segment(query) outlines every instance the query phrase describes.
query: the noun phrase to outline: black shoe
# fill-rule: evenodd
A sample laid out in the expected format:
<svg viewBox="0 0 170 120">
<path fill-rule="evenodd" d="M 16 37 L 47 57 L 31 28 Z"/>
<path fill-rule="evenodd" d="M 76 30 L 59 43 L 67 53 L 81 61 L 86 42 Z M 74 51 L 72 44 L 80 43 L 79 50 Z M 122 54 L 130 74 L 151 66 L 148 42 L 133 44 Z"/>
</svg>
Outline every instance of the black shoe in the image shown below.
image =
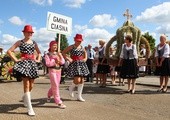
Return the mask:
<svg viewBox="0 0 170 120">
<path fill-rule="evenodd" d="M 88 77 L 86 77 L 86 81 L 84 82 L 90 82 L 90 78 Z"/>
<path fill-rule="evenodd" d="M 85 82 L 90 82 L 88 77 Z"/>
<path fill-rule="evenodd" d="M 89 80 L 85 80 L 87 81 L 83 81 L 86 82 L 91 82 Z"/>
<path fill-rule="evenodd" d="M 91 77 L 90 82 L 93 82 L 93 77 Z"/>
<path fill-rule="evenodd" d="M 127 90 L 126 93 L 131 93 L 133 91 L 131 90 Z"/>
</svg>

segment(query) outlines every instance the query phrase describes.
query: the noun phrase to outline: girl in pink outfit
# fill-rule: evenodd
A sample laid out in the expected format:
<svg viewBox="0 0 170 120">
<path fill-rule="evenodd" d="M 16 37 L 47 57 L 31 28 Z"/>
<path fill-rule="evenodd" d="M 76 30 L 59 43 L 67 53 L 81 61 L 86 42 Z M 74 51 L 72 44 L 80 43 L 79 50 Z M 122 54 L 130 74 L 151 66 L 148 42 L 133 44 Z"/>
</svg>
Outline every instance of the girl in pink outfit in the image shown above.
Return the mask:
<svg viewBox="0 0 170 120">
<path fill-rule="evenodd" d="M 50 99 L 53 95 L 56 104 L 57 104 L 58 107 L 63 109 L 67 107 L 63 104 L 61 98 L 60 100 L 59 88 L 61 77 L 61 69 L 60 65 L 64 64 L 65 62 L 65 61 L 61 53 L 57 52 L 56 52 L 58 47 L 57 46 L 57 42 L 55 41 L 51 41 L 49 45 L 49 51 L 45 56 L 45 61 L 46 65 L 48 68 L 50 80 L 51 87 L 48 92 L 48 97 L 47 102 L 50 102 Z"/>
</svg>

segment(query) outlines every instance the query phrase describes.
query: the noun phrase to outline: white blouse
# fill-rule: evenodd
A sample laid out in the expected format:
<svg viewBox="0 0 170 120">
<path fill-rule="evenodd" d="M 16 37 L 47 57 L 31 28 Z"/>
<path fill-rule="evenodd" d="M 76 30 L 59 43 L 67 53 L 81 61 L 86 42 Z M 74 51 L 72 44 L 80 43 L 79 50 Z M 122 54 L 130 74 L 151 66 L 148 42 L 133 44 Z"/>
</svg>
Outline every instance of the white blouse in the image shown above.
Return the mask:
<svg viewBox="0 0 170 120">
<path fill-rule="evenodd" d="M 163 52 L 163 57 L 168 58 L 170 53 L 169 46 L 170 45 L 166 44 L 163 46 L 159 47 L 161 46 L 159 44 L 158 50 L 160 50 L 165 46 L 164 53 Z M 158 57 L 158 52 L 156 47 L 155 57 Z"/>
<path fill-rule="evenodd" d="M 140 52 L 143 52 L 144 57 L 146 54 L 146 49 L 144 48 L 142 48 Z"/>
<path fill-rule="evenodd" d="M 123 51 L 124 45 L 126 45 L 125 48 L 125 49 L 129 50 L 129 49 L 133 49 L 133 52 L 134 58 L 138 59 L 136 58 L 138 58 L 137 52 L 136 45 L 133 44 L 132 43 L 130 47 L 129 45 L 129 47 L 125 44 L 122 44 L 121 55 L 120 53 L 120 58 L 123 58 L 124 55 Z M 135 47 L 133 48 L 132 47 L 132 45 Z"/>
</svg>

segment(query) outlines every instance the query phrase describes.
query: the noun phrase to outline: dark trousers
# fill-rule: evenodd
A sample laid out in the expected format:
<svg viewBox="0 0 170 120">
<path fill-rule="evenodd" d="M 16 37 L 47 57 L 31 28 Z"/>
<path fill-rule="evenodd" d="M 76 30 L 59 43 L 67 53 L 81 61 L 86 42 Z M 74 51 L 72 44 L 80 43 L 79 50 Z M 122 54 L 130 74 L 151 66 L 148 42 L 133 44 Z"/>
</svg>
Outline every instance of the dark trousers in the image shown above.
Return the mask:
<svg viewBox="0 0 170 120">
<path fill-rule="evenodd" d="M 151 59 L 149 57 L 148 62 L 148 66 L 146 68 L 147 74 L 151 75 L 151 71 L 152 73 L 151 68 Z"/>
<path fill-rule="evenodd" d="M 86 63 L 89 71 L 91 73 L 86 76 L 88 77 L 86 77 L 88 82 L 93 82 L 93 59 L 87 59 Z"/>
</svg>

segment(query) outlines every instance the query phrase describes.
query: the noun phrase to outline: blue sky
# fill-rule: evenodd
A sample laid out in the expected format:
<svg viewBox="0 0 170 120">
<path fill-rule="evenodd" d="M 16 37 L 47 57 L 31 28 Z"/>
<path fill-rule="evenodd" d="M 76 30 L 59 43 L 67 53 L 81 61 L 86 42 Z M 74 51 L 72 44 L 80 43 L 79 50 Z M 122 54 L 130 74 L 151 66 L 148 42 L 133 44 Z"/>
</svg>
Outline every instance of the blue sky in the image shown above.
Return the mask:
<svg viewBox="0 0 170 120">
<path fill-rule="evenodd" d="M 55 38 L 56 34 L 55 32 L 47 31 L 46 27 L 47 17 L 47 11 L 51 12 L 64 15 L 72 18 L 72 32 L 71 36 L 67 36 L 69 44 L 73 44 L 73 38 L 76 33 L 81 33 L 84 37 L 83 46 L 90 44 L 94 47 L 94 46 L 98 45 L 98 39 L 104 39 L 107 41 L 116 34 L 116 30 L 123 25 L 127 18 L 123 16 L 127 8 L 133 16 L 131 20 L 143 33 L 148 32 L 156 39 L 156 43 L 158 43 L 160 34 L 166 33 L 169 37 L 170 33 L 170 4 L 169 0 L 4 0 L 6 1 L 1 1 L 0 8 L 0 46 L 4 48 L 4 52 L 14 43 L 18 40 L 22 39 L 23 37 L 22 31 L 25 24 L 31 24 L 34 28 L 35 34 L 34 32 L 33 38 L 38 44 L 42 52 L 42 53 L 48 49 L 48 43 Z"/>
</svg>

